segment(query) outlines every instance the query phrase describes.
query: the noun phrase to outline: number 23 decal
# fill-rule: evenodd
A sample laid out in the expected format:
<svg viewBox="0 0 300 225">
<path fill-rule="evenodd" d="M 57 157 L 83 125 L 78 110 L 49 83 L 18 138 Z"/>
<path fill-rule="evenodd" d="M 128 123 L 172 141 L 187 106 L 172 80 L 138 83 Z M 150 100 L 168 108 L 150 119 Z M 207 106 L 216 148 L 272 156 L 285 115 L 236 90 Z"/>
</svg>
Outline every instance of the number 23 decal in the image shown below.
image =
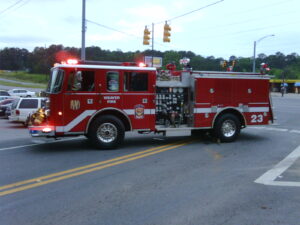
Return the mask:
<svg viewBox="0 0 300 225">
<path fill-rule="evenodd" d="M 251 123 L 262 123 L 263 121 L 263 115 L 261 114 L 255 115 L 255 114 L 251 116 Z"/>
</svg>

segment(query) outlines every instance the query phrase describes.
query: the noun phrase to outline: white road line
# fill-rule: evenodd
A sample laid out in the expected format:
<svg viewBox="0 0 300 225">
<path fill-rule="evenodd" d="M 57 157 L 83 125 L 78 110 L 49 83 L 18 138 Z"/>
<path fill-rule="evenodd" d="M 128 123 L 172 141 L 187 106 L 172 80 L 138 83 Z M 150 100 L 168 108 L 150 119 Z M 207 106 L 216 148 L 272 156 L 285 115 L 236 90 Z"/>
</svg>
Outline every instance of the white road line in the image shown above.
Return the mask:
<svg viewBox="0 0 300 225">
<path fill-rule="evenodd" d="M 258 129 L 265 129 L 267 127 L 261 126 L 249 126 L 249 128 Z"/>
<path fill-rule="evenodd" d="M 265 128 L 265 130 L 278 131 L 283 132 L 287 132 L 288 130 L 289 129 L 279 128 L 267 128 L 269 127 Z"/>
<path fill-rule="evenodd" d="M 292 133 L 296 133 L 300 134 L 300 130 L 291 130 L 288 132 Z"/>
<path fill-rule="evenodd" d="M 295 161 L 299 159 L 300 155 L 300 146 L 299 146 L 284 159 L 276 165 L 270 170 L 265 173 L 253 182 L 266 185 L 285 186 L 293 186 L 300 187 L 300 182 L 279 181 L 275 181 L 278 176 L 279 176 L 287 170 Z"/>
<path fill-rule="evenodd" d="M 28 145 L 14 146 L 13 147 L 1 148 L 0 151 L 4 151 L 7 150 L 20 148 L 32 146 L 38 145 L 42 145 L 40 144 L 30 144 Z"/>
<path fill-rule="evenodd" d="M 272 131 L 287 132 L 300 134 L 300 130 L 291 130 L 284 128 L 275 128 L 271 127 L 257 126 L 252 126 L 248 128 L 266 130 Z"/>
<path fill-rule="evenodd" d="M 15 146 L 5 148 L 1 148 L 0 151 L 3 151 L 8 150 L 21 148 L 33 146 L 46 144 L 50 143 L 54 143 L 68 141 L 72 140 L 79 139 L 79 137 L 75 137 L 77 138 L 72 138 L 60 140 L 55 140 L 50 142 L 42 143 L 38 143 L 25 145 Z"/>
</svg>

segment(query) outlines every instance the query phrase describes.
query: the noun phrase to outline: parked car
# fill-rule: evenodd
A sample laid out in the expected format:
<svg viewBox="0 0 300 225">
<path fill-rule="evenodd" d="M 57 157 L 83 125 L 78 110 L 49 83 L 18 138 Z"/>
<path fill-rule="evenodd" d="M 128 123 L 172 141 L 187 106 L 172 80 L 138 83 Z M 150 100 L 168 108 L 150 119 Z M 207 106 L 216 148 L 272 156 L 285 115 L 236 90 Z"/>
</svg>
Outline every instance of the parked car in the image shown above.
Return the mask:
<svg viewBox="0 0 300 225">
<path fill-rule="evenodd" d="M 15 98 L 12 103 L 13 104 L 8 105 L 7 109 L 6 109 L 4 118 L 7 118 L 8 119 L 11 114 L 12 109 L 15 108 L 16 108 L 17 105 L 20 100 L 20 98 Z"/>
<path fill-rule="evenodd" d="M 6 109 L 5 114 L 3 118 L 8 119 L 11 114 L 11 110 L 13 103 L 11 104 L 9 104 Z M 17 101 L 17 99 L 13 100 L 16 101 Z"/>
<path fill-rule="evenodd" d="M 11 115 L 9 116 L 9 120 L 12 121 L 16 122 L 20 122 L 27 126 L 27 123 L 29 115 L 37 111 L 37 109 L 45 106 L 45 104 L 46 98 L 39 98 L 35 97 L 37 98 L 21 98 L 13 103 L 11 107 Z"/>
<path fill-rule="evenodd" d="M 12 96 L 21 97 L 35 97 L 36 95 L 36 93 L 32 91 L 29 91 L 25 89 L 12 89 L 7 92 Z"/>
<path fill-rule="evenodd" d="M 4 117 L 6 116 L 6 112 L 7 110 L 12 104 L 14 100 L 13 98 L 10 98 L 0 101 L 0 117 Z"/>
<path fill-rule="evenodd" d="M 0 101 L 10 98 L 10 96 L 0 96 Z"/>
<path fill-rule="evenodd" d="M 9 98 L 10 94 L 7 92 L 9 91 L 1 90 L 0 91 L 0 96 L 8 96 Z"/>
</svg>

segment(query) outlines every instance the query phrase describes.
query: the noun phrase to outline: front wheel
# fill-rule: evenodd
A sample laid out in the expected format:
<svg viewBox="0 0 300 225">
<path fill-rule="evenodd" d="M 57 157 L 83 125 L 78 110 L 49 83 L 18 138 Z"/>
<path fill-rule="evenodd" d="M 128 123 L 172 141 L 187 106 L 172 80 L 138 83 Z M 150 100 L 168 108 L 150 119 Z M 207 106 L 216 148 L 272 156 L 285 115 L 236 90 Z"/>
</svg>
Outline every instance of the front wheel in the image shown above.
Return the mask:
<svg viewBox="0 0 300 225">
<path fill-rule="evenodd" d="M 240 133 L 241 125 L 240 121 L 235 115 L 231 114 L 223 114 L 225 115 L 221 115 L 217 120 L 214 127 L 214 133 L 216 137 L 220 139 L 221 142 L 232 142 L 236 140 Z"/>
<path fill-rule="evenodd" d="M 104 115 L 96 119 L 92 124 L 89 130 L 88 137 L 94 145 L 96 147 L 102 149 L 111 149 L 115 148 L 120 144 L 122 143 L 124 139 L 125 129 L 123 124 L 122 121 L 117 118 L 118 117 L 108 115 Z"/>
</svg>

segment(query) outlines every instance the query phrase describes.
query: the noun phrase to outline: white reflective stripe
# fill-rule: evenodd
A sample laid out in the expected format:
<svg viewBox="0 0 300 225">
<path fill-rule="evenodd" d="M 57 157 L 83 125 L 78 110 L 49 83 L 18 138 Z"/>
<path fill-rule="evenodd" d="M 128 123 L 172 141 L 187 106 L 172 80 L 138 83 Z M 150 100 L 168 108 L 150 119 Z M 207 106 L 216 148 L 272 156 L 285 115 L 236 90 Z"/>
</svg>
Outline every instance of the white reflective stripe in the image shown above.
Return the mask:
<svg viewBox="0 0 300 225">
<path fill-rule="evenodd" d="M 248 103 L 249 105 L 252 104 L 258 104 L 263 105 L 261 104 L 268 105 L 268 102 L 254 102 L 252 103 Z"/>
<path fill-rule="evenodd" d="M 248 107 L 249 111 L 242 110 L 241 108 L 236 107 L 232 108 L 242 112 L 269 112 L 269 107 Z M 212 108 L 194 108 L 194 113 L 212 113 Z M 225 108 L 217 108 L 217 112 L 219 112 L 223 110 Z M 229 107 L 228 109 L 230 109 Z"/>
<path fill-rule="evenodd" d="M 145 115 L 154 115 L 155 113 L 155 109 L 145 109 L 144 112 Z M 125 109 L 124 112 L 128 115 L 134 115 L 135 113 L 133 109 Z"/>
<path fill-rule="evenodd" d="M 145 110 L 144 114 L 147 115 L 154 115 L 155 113 L 155 109 L 145 109 Z"/>
<path fill-rule="evenodd" d="M 132 109 L 125 109 L 124 112 L 128 115 L 134 115 L 134 110 Z"/>
<path fill-rule="evenodd" d="M 260 75 L 240 75 L 228 74 L 224 75 L 220 74 L 204 74 L 202 75 L 194 75 L 195 78 L 215 79 L 252 79 L 250 80 L 254 79 L 265 80 L 270 80 L 270 78 L 268 77 L 264 77 Z"/>
<path fill-rule="evenodd" d="M 269 107 L 249 107 L 249 112 L 269 112 Z"/>
<path fill-rule="evenodd" d="M 56 129 L 57 132 L 67 132 L 69 131 L 77 125 L 82 121 L 88 116 L 92 115 L 96 110 L 87 110 L 83 112 L 68 124 L 69 125 L 63 126 L 57 126 Z"/>
<path fill-rule="evenodd" d="M 56 126 L 55 128 L 56 132 L 63 132 L 64 130 L 64 126 Z"/>
<path fill-rule="evenodd" d="M 212 112 L 211 108 L 194 108 L 194 113 L 211 113 Z"/>
</svg>

